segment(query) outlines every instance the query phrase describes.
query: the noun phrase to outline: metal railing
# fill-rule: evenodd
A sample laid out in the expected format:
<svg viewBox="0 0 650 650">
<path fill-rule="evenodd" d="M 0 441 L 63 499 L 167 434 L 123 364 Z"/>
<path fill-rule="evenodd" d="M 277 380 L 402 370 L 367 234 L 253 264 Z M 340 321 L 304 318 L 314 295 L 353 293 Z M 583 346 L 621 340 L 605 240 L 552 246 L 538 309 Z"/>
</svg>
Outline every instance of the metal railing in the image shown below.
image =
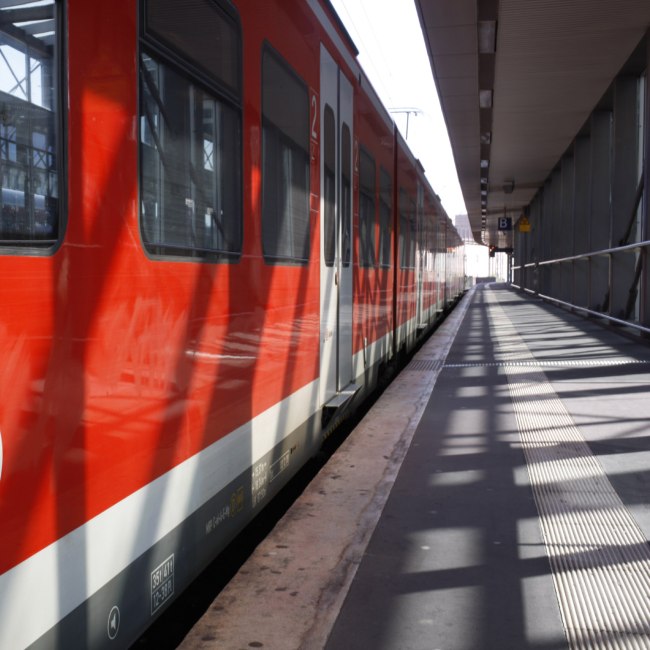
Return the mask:
<svg viewBox="0 0 650 650">
<path fill-rule="evenodd" d="M 650 328 L 634 321 L 618 318 L 604 311 L 600 311 L 587 307 L 563 300 L 536 289 L 531 289 L 526 281 L 526 271 L 532 270 L 536 274 L 535 281 L 539 281 L 538 272 L 540 267 L 550 267 L 569 263 L 586 261 L 590 266 L 593 259 L 599 257 L 607 257 L 609 261 L 609 278 L 606 295 L 608 300 L 613 290 L 612 283 L 612 257 L 620 253 L 638 253 L 639 257 L 636 263 L 632 286 L 629 290 L 630 295 L 633 291 L 635 303 L 639 292 L 639 284 L 641 288 L 641 316 L 646 315 L 650 317 L 650 313 L 644 314 L 644 310 L 650 310 L 650 305 L 644 303 L 645 299 L 643 281 L 643 275 L 649 260 L 650 240 L 640 242 L 571 256 L 516 265 L 511 266 L 512 279 L 515 272 L 519 271 L 523 277 L 522 283 L 511 282 L 512 286 L 573 311 L 578 311 L 597 318 L 604 319 L 609 322 L 631 328 L 646 335 L 650 335 Z M 591 273 L 589 271 L 586 288 L 587 303 L 590 304 L 590 297 L 592 293 Z M 571 298 L 575 301 L 575 295 Z"/>
</svg>

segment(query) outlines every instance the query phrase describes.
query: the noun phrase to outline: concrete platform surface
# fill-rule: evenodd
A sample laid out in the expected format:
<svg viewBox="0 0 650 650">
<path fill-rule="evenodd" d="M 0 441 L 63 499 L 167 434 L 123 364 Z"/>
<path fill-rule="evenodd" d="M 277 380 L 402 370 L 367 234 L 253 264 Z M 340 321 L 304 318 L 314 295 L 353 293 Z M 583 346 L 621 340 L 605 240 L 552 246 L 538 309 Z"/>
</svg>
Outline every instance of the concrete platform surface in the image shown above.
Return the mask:
<svg viewBox="0 0 650 650">
<path fill-rule="evenodd" d="M 181 644 L 183 648 L 350 649 L 418 650 L 608 648 L 650 648 L 650 349 L 646 345 L 505 287 L 483 285 L 465 298 L 392 385 Z"/>
</svg>

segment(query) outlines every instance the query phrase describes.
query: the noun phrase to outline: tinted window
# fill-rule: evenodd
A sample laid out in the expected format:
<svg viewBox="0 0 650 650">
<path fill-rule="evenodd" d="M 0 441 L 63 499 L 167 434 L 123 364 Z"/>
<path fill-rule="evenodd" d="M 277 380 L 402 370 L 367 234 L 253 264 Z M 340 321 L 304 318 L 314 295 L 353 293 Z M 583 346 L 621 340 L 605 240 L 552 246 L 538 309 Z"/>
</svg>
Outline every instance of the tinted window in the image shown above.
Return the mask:
<svg viewBox="0 0 650 650">
<path fill-rule="evenodd" d="M 184 61 L 195 67 L 238 97 L 241 93 L 240 54 L 240 36 L 238 26 L 232 15 L 228 13 L 214 0 L 146 0 L 146 17 L 145 30 L 157 43 L 169 48 L 183 57 Z"/>
<path fill-rule="evenodd" d="M 153 254 L 201 258 L 211 260 L 236 258 L 241 251 L 242 231 L 241 189 L 241 117 L 239 107 L 223 94 L 217 84 L 211 87 L 193 73 L 195 63 L 207 68 L 215 79 L 222 79 L 222 65 L 213 60 L 213 53 L 208 42 L 201 44 L 200 36 L 210 25 L 215 34 L 231 33 L 234 27 L 212 1 L 176 1 L 173 12 L 163 0 L 147 0 L 147 25 L 158 26 L 156 31 L 147 32 L 140 62 L 140 196 L 141 230 L 146 249 Z M 159 36 L 179 7 L 185 17 L 179 24 L 179 34 L 173 44 L 179 48 L 170 57 L 157 50 L 154 36 Z M 229 58 L 237 58 L 239 50 L 237 39 L 229 38 Z M 189 46 L 183 40 L 191 39 L 189 34 L 182 34 L 193 26 L 197 26 L 197 39 Z M 206 57 L 197 62 L 202 47 Z M 230 86 L 232 79 L 223 78 Z M 161 19 L 157 11 L 165 12 Z"/>
<path fill-rule="evenodd" d="M 363 147 L 360 151 L 360 177 L 359 236 L 360 252 L 359 265 L 365 267 L 371 267 L 375 265 L 375 205 L 376 183 L 376 172 L 375 161 Z"/>
<path fill-rule="evenodd" d="M 392 208 L 392 183 L 390 175 L 381 167 L 380 172 L 380 214 L 379 212 L 380 224 L 379 261 L 381 267 L 391 267 L 391 244 L 392 222 L 391 218 Z"/>
<path fill-rule="evenodd" d="M 60 164 L 58 127 L 62 93 L 57 76 L 58 60 L 57 4 L 52 0 L 41 2 L 5 2 L 2 7 L 4 16 L 0 25 L 0 161 L 2 185 L 0 200 L 0 245 L 28 248 L 48 248 L 57 243 L 60 235 Z"/>
<path fill-rule="evenodd" d="M 310 230 L 309 225 L 309 101 L 307 87 L 276 55 L 267 50 L 263 56 L 263 194 L 262 231 L 264 256 L 267 262 L 280 263 L 305 263 L 309 257 Z"/>
<path fill-rule="evenodd" d="M 415 203 L 405 190 L 400 189 L 399 214 L 399 251 L 401 268 L 409 268 L 414 267 L 415 257 L 415 248 L 416 244 L 415 237 Z"/>
<path fill-rule="evenodd" d="M 323 235 L 324 259 L 327 266 L 333 266 L 335 259 L 335 249 L 336 241 L 335 237 L 336 219 L 336 188 L 335 184 L 336 174 L 336 162 L 335 158 L 336 152 L 336 130 L 334 113 L 330 106 L 326 105 L 323 118 L 324 175 L 324 213 L 323 218 L 324 230 Z"/>
</svg>

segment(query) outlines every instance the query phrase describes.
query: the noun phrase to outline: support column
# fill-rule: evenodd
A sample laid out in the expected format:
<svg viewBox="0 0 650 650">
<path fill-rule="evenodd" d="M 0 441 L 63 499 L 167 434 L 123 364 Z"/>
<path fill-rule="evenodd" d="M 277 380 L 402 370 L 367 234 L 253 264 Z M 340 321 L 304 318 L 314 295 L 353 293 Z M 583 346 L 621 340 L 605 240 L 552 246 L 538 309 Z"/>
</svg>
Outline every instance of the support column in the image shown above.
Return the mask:
<svg viewBox="0 0 650 650">
<path fill-rule="evenodd" d="M 551 244 L 553 233 L 553 213 L 552 190 L 552 183 L 550 179 L 545 182 L 543 189 L 541 209 L 540 248 L 540 262 L 551 259 Z M 549 266 L 540 266 L 538 275 L 539 279 L 540 293 L 548 295 L 552 295 L 551 279 L 551 271 Z"/>
<path fill-rule="evenodd" d="M 518 229 L 516 225 L 513 225 L 514 230 L 513 235 L 514 246 L 513 261 L 513 265 L 520 266 L 519 270 L 513 271 L 513 282 L 523 288 L 526 288 L 526 273 L 523 267 L 527 262 L 528 257 L 526 247 L 526 241 L 522 233 Z M 516 223 L 516 218 L 512 220 Z"/>
<path fill-rule="evenodd" d="M 529 268 L 522 268 L 527 264 L 533 262 L 532 228 L 528 232 L 523 232 L 516 226 L 513 234 L 515 243 L 514 250 L 516 259 L 515 263 L 519 266 L 522 267 L 516 274 L 515 283 L 526 289 L 534 289 L 532 282 L 533 274 Z M 522 212 L 520 216 L 526 215 L 530 224 L 532 221 L 531 211 L 532 201 Z M 518 217 L 512 221 L 518 221 Z M 536 196 L 533 200 L 535 202 Z"/>
<path fill-rule="evenodd" d="M 562 257 L 562 248 L 561 243 L 564 235 L 563 231 L 562 210 L 562 172 L 560 167 L 553 171 L 551 177 L 551 216 L 552 224 L 549 243 L 549 254 L 547 259 L 554 259 Z M 550 267 L 551 279 L 551 283 L 550 296 L 557 298 L 561 298 L 561 287 L 562 281 L 560 265 L 555 264 Z"/>
<path fill-rule="evenodd" d="M 575 161 L 573 155 L 567 155 L 562 159 L 561 168 L 560 209 L 559 232 L 556 233 L 557 239 L 558 257 L 568 257 L 572 255 L 574 246 L 573 237 L 573 217 Z M 559 267 L 559 278 L 558 297 L 565 302 L 574 303 L 573 288 L 573 262 L 564 262 Z"/>
<path fill-rule="evenodd" d="M 650 29 L 646 33 L 646 66 L 645 89 L 645 106 L 643 127 L 644 141 L 644 190 L 642 204 L 642 240 L 646 241 L 650 239 Z M 640 322 L 646 327 L 650 327 L 650 251 L 646 248 L 644 252 L 644 264 L 641 285 Z"/>
<path fill-rule="evenodd" d="M 529 264 L 534 261 L 534 245 L 532 235 L 532 229 L 527 232 L 519 234 L 526 252 L 525 254 L 526 264 Z M 532 268 L 526 268 L 524 276 L 527 289 L 534 289 L 533 282 L 533 275 Z M 530 225 L 531 222 L 531 205 L 529 205 L 525 211 Z"/>
<path fill-rule="evenodd" d="M 612 114 L 608 111 L 599 111 L 592 114 L 590 128 L 590 212 L 589 227 L 592 251 L 609 249 L 610 237 L 611 132 Z M 590 287 L 589 308 L 596 311 L 603 311 L 609 313 L 609 260 L 605 257 L 594 257 L 590 263 Z"/>
<path fill-rule="evenodd" d="M 577 255 L 591 252 L 591 247 L 589 223 L 590 200 L 589 191 L 590 147 L 589 137 L 578 137 L 575 143 L 574 152 L 575 171 L 574 180 L 574 205 L 573 250 L 572 254 Z M 589 264 L 587 260 L 582 260 L 574 262 L 574 303 L 583 307 L 589 307 L 588 278 Z"/>
<path fill-rule="evenodd" d="M 615 247 L 625 243 L 633 243 L 636 239 L 637 228 L 631 228 L 631 235 L 628 240 L 624 241 L 632 219 L 634 219 L 634 200 L 639 180 L 638 163 L 639 144 L 638 139 L 638 77 L 621 77 L 616 80 L 614 86 L 613 149 L 612 194 L 612 209 L 610 247 Z M 619 318 L 627 319 L 626 307 L 634 281 L 636 262 L 635 252 L 617 254 L 612 257 L 611 276 L 610 313 Z"/>
<path fill-rule="evenodd" d="M 536 195 L 531 204 L 529 217 L 531 225 L 530 238 L 530 251 L 529 262 L 539 262 L 541 258 L 540 248 L 541 244 L 542 216 L 542 204 L 543 190 L 540 190 Z M 537 267 L 528 271 L 527 276 L 529 287 L 536 292 L 540 292 L 539 268 Z"/>
</svg>

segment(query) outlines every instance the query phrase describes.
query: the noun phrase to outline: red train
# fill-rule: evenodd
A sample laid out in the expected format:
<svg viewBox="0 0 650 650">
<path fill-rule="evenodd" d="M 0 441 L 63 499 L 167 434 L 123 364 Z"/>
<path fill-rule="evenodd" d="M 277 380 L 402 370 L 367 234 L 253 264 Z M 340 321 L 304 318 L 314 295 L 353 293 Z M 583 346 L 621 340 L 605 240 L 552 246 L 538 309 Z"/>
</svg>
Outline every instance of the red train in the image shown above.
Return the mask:
<svg viewBox="0 0 650 650">
<path fill-rule="evenodd" d="M 0 647 L 100 647 L 130 644 L 317 449 L 332 424 L 351 412 L 375 385 L 383 368 L 404 349 L 408 351 L 463 289 L 462 242 L 357 63 L 355 50 L 327 0 L 38 0 L 2 0 L 0 7 L 0 169 L 2 180 L 0 247 Z"/>
</svg>

